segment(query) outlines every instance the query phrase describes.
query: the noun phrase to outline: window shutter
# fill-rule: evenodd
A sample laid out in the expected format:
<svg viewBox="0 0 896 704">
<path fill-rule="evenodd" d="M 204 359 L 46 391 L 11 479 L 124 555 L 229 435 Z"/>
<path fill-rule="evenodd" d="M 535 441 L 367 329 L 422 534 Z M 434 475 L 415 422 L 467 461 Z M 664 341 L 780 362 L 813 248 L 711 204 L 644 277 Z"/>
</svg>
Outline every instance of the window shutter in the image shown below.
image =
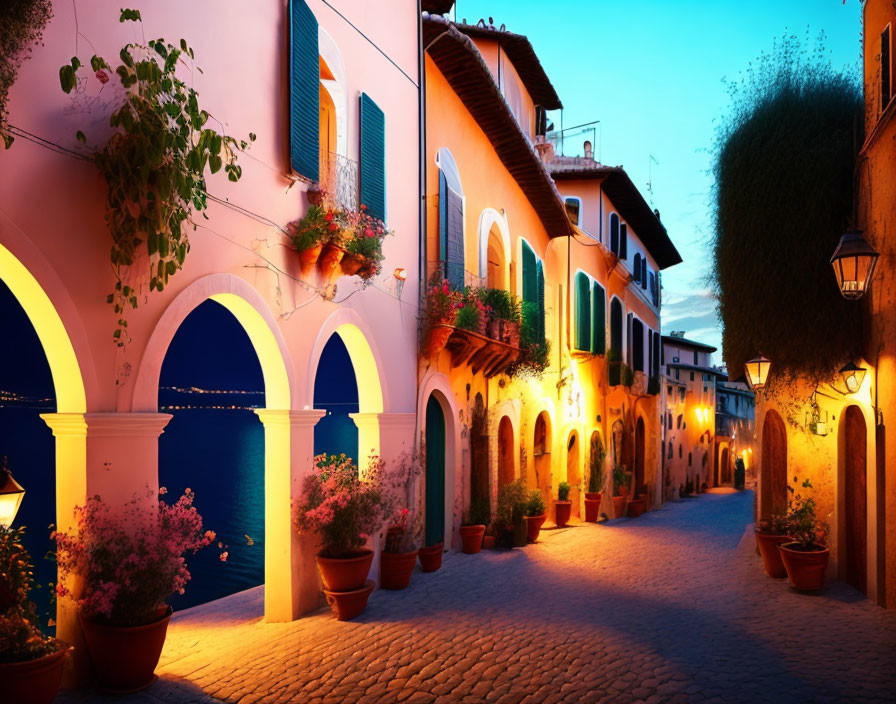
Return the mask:
<svg viewBox="0 0 896 704">
<path fill-rule="evenodd" d="M 290 0 L 290 164 L 292 171 L 313 181 L 319 180 L 320 146 L 319 121 L 319 84 L 320 80 L 318 40 L 318 22 L 304 0 Z"/>
<path fill-rule="evenodd" d="M 369 214 L 381 220 L 386 221 L 385 124 L 384 113 L 368 95 L 362 93 L 360 99 L 360 202 L 366 206 Z"/>
<path fill-rule="evenodd" d="M 592 288 L 592 304 L 591 308 L 592 316 L 592 333 L 591 352 L 594 354 L 603 355 L 606 351 L 606 315 L 605 308 L 606 304 L 604 288 L 595 283 Z"/>
<path fill-rule="evenodd" d="M 619 248 L 620 226 L 618 215 L 615 213 L 611 213 L 610 218 L 610 251 L 619 256 Z"/>
<path fill-rule="evenodd" d="M 641 260 L 641 273 L 640 280 L 641 286 L 643 290 L 647 290 L 648 286 L 647 273 L 647 262 L 646 258 Z"/>
<path fill-rule="evenodd" d="M 619 257 L 622 259 L 627 259 L 627 225 L 623 222 L 620 226 L 620 233 L 619 238 L 620 242 L 619 247 Z"/>
<path fill-rule="evenodd" d="M 589 276 L 579 271 L 576 275 L 576 323 L 575 346 L 577 350 L 586 351 L 591 351 L 592 344 L 591 329 L 591 286 Z"/>
<path fill-rule="evenodd" d="M 527 242 L 522 241 L 522 293 L 523 301 L 535 303 L 538 298 L 537 267 L 537 259 L 534 252 Z"/>
<path fill-rule="evenodd" d="M 543 265 L 542 261 L 538 259 L 536 268 L 537 274 L 537 300 L 539 308 L 538 325 L 538 339 L 543 343 L 546 339 L 546 316 L 545 293 L 545 283 Z"/>
<path fill-rule="evenodd" d="M 630 368 L 632 365 L 632 334 L 633 314 L 629 313 L 626 318 L 626 356 L 627 364 Z"/>
<path fill-rule="evenodd" d="M 465 286 L 465 281 L 464 229 L 463 224 L 463 198 L 449 186 L 443 172 L 439 171 L 439 210 L 440 256 L 444 269 L 444 276 L 454 288 L 461 289 Z"/>
<path fill-rule="evenodd" d="M 634 282 L 639 283 L 641 279 L 641 257 L 639 253 L 636 253 L 634 257 L 633 274 L 633 278 Z"/>
</svg>

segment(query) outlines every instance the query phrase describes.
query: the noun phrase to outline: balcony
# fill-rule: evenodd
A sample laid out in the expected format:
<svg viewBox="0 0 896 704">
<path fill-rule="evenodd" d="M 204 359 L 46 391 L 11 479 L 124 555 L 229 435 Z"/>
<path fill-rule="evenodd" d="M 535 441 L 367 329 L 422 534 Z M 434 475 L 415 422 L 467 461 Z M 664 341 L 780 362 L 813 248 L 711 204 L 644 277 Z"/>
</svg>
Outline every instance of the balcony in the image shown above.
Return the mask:
<svg viewBox="0 0 896 704">
<path fill-rule="evenodd" d="M 359 193 L 359 163 L 341 155 L 327 151 L 321 151 L 319 188 L 323 194 L 323 202 L 332 207 L 337 207 L 345 211 L 357 212 L 360 206 Z"/>
<path fill-rule="evenodd" d="M 447 349 L 451 355 L 451 367 L 456 368 L 468 363 L 474 375 L 482 372 L 487 379 L 504 371 L 520 357 L 520 350 L 517 331 L 516 336 L 499 334 L 492 337 L 480 333 L 446 324 L 436 324 L 430 332 L 430 340 L 429 355 L 436 355 L 441 348 Z"/>
<path fill-rule="evenodd" d="M 596 167 L 600 164 L 599 120 L 563 130 L 554 130 L 547 132 L 544 138 L 545 142 L 549 146 L 548 151 L 553 153 L 547 160 L 552 172 Z"/>
</svg>

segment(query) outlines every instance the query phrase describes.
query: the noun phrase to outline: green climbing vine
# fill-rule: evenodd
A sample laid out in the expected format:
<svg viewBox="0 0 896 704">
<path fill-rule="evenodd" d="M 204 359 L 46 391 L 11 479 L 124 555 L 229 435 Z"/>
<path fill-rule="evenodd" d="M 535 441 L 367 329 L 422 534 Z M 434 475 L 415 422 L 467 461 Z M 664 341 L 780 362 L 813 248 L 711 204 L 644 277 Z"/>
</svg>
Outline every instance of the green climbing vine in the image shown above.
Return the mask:
<svg viewBox="0 0 896 704">
<path fill-rule="evenodd" d="M 172 275 L 182 268 L 191 246 L 185 228 L 191 224 L 194 211 L 204 214 L 207 207 L 206 169 L 214 174 L 223 168 L 231 182 L 242 177 L 236 153 L 245 150 L 256 135 L 250 133 L 248 141 L 234 139 L 208 126 L 210 113 L 200 108 L 197 92 L 177 74 L 179 69 L 200 71 L 194 64 L 194 51 L 183 38 L 177 47 L 161 38 L 144 43 L 127 43 L 119 53 L 120 64 L 113 70 L 125 91 L 124 102 L 112 113 L 109 123 L 117 131 L 94 155 L 94 161 L 107 183 L 106 221 L 112 237 L 111 262 L 116 277 L 115 290 L 107 297 L 119 319 L 113 336 L 120 347 L 128 341 L 125 310 L 138 307 L 138 289 L 123 280 L 123 268 L 146 262 L 150 290 L 162 291 Z M 62 90 L 69 94 L 78 84 L 77 73 L 86 67 L 77 56 L 58 70 Z M 111 79 L 112 68 L 105 59 L 94 54 L 88 63 L 94 77 L 103 85 Z M 119 22 L 141 22 L 138 10 L 122 9 Z M 86 144 L 86 136 L 79 130 L 77 139 Z"/>
</svg>

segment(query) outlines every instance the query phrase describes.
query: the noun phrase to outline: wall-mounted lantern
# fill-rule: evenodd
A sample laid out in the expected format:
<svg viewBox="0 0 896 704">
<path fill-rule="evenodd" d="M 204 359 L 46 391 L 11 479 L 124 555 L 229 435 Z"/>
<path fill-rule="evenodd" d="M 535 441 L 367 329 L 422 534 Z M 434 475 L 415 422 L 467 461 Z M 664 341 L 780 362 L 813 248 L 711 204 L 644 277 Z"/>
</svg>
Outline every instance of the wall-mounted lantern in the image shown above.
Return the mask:
<svg viewBox="0 0 896 704">
<path fill-rule="evenodd" d="M 760 353 L 759 356 L 748 361 L 745 365 L 745 370 L 748 383 L 752 390 L 756 391 L 762 389 L 766 384 L 771 364 L 771 361 Z"/>
<path fill-rule="evenodd" d="M 879 255 L 868 243 L 864 238 L 861 231 L 855 230 L 845 233 L 841 238 L 833 255 L 831 261 L 841 294 L 848 300 L 856 300 L 862 297 L 871 285 L 876 265 Z"/>
<path fill-rule="evenodd" d="M 860 389 L 866 375 L 867 369 L 857 365 L 851 360 L 838 371 L 839 375 L 845 388 L 845 393 L 854 394 Z"/>
<path fill-rule="evenodd" d="M 407 278 L 407 271 L 403 268 L 399 267 L 394 270 L 393 274 L 396 281 L 396 286 L 398 297 L 401 298 L 403 288 Z"/>
<path fill-rule="evenodd" d="M 12 523 L 16 515 L 22 501 L 25 491 L 21 485 L 13 478 L 10 471 L 7 466 L 7 460 L 4 456 L 0 470 L 0 527 L 9 527 Z"/>
</svg>

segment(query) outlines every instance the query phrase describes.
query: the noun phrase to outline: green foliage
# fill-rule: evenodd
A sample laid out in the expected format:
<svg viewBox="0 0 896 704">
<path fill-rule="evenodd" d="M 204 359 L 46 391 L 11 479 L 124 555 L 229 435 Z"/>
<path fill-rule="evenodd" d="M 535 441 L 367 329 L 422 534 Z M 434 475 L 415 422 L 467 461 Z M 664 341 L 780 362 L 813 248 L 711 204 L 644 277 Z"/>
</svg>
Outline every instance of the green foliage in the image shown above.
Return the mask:
<svg viewBox="0 0 896 704">
<path fill-rule="evenodd" d="M 199 107 L 197 92 L 176 74 L 178 67 L 193 68 L 194 52 L 182 38 L 177 46 L 158 38 L 145 44 L 127 43 L 118 54 L 121 62 L 114 71 L 126 93 L 123 104 L 110 116 L 110 125 L 117 131 L 93 158 L 107 185 L 106 221 L 113 239 L 111 261 L 116 277 L 115 291 L 107 297 L 119 318 L 114 337 L 119 347 L 127 342 L 125 309 L 138 307 L 138 291 L 124 283 L 122 268 L 137 263 L 140 250 L 148 257 L 149 290 L 163 290 L 170 277 L 183 267 L 190 245 L 184 228 L 192 222 L 193 211 L 204 212 L 207 207 L 206 169 L 213 174 L 223 169 L 230 181 L 239 181 L 241 172 L 236 153 L 247 148 L 249 142 L 234 139 L 207 126 L 210 115 Z M 82 62 L 75 57 L 59 71 L 61 89 L 68 94 L 74 88 Z M 89 64 L 100 82 L 106 83 L 111 66 L 101 57 L 93 56 Z M 141 20 L 139 11 L 122 9 L 120 22 Z"/>
<path fill-rule="evenodd" d="M 0 139 L 7 150 L 12 145 L 14 138 L 8 131 L 7 119 L 8 115 L 7 104 L 10 90 L 16 79 L 20 66 L 31 51 L 33 46 L 41 41 L 43 30 L 53 15 L 52 0 L 4 0 L 0 5 Z"/>
<path fill-rule="evenodd" d="M 536 489 L 529 492 L 528 502 L 526 506 L 526 516 L 540 516 L 546 513 L 546 505 L 540 491 Z"/>
<path fill-rule="evenodd" d="M 529 503 L 530 497 L 524 482 L 521 478 L 516 481 L 501 486 L 498 492 L 497 514 L 496 519 L 499 524 L 510 525 L 514 520 L 514 512 L 518 514 L 522 511 L 521 515 L 525 515 Z"/>
<path fill-rule="evenodd" d="M 740 458 L 735 459 L 734 476 L 734 487 L 738 490 L 743 490 L 745 487 L 745 472 L 746 472 L 744 460 Z"/>
<path fill-rule="evenodd" d="M 803 550 L 810 550 L 825 545 L 828 530 L 827 525 L 818 520 L 816 513 L 817 509 L 815 499 L 811 497 L 805 497 L 797 492 L 788 503 L 788 510 L 784 520 L 786 530 L 784 534 L 789 535 Z M 801 485 L 803 489 L 812 488 L 810 480 L 806 478 Z M 793 488 L 788 484 L 788 491 L 794 494 Z"/>
<path fill-rule="evenodd" d="M 634 370 L 624 363 L 621 363 L 620 369 L 621 381 L 622 385 L 626 387 L 631 387 L 634 382 Z"/>
<path fill-rule="evenodd" d="M 521 304 L 520 352 L 518 360 L 508 367 L 507 374 L 512 377 L 540 377 L 549 366 L 550 342 L 542 338 L 539 331 L 539 326 L 540 311 L 537 303 L 525 301 Z"/>
<path fill-rule="evenodd" d="M 480 312 L 475 306 L 468 302 L 463 305 L 457 312 L 454 324 L 458 328 L 478 332 L 482 323 Z"/>
<path fill-rule="evenodd" d="M 304 217 L 297 221 L 288 224 L 286 229 L 296 248 L 299 252 L 305 251 L 325 242 L 328 238 L 330 233 L 329 227 L 330 223 L 326 218 L 326 210 L 318 205 L 310 205 Z"/>
<path fill-rule="evenodd" d="M 477 290 L 477 294 L 479 298 L 486 307 L 490 309 L 490 314 L 492 318 L 513 322 L 519 324 L 521 320 L 522 313 L 521 304 L 518 298 L 508 291 L 501 289 L 482 288 Z"/>
<path fill-rule="evenodd" d="M 567 482 L 559 482 L 558 489 L 558 501 L 569 501 L 569 494 L 571 489 L 571 485 Z"/>
<path fill-rule="evenodd" d="M 56 641 L 43 635 L 36 625 L 37 618 L 35 606 L 29 597 L 33 584 L 33 567 L 30 557 L 23 544 L 24 528 L 12 528 L 0 527 L 0 663 L 19 662 L 39 658 L 56 651 L 57 647 Z"/>
<path fill-rule="evenodd" d="M 630 482 L 630 475 L 628 472 L 626 467 L 622 465 L 616 465 L 613 470 L 612 479 L 613 483 L 614 495 L 618 496 L 622 495 L 622 488 L 627 488 Z"/>
<path fill-rule="evenodd" d="M 775 377 L 790 373 L 823 381 L 845 360 L 860 353 L 859 311 L 839 294 L 829 261 L 840 237 L 850 224 L 857 145 L 862 144 L 862 90 L 857 71 L 834 71 L 821 42 L 811 55 L 797 38 L 791 35 L 776 43 L 771 53 L 764 53 L 732 90 L 732 107 L 717 136 L 714 170 L 714 263 L 712 279 L 724 328 L 723 350 L 728 369 L 737 370 L 760 351 L 773 360 L 770 387 L 773 392 Z"/>
<path fill-rule="evenodd" d="M 491 512 L 488 498 L 480 498 L 472 501 L 469 513 L 469 517 L 465 524 L 468 525 L 483 525 L 487 527 L 491 524 Z"/>
<path fill-rule="evenodd" d="M 588 487 L 588 491 L 594 493 L 600 492 L 604 484 L 605 479 L 604 462 L 606 455 L 606 451 L 601 445 L 596 453 L 592 453 L 590 461 L 590 467 Z"/>
</svg>

